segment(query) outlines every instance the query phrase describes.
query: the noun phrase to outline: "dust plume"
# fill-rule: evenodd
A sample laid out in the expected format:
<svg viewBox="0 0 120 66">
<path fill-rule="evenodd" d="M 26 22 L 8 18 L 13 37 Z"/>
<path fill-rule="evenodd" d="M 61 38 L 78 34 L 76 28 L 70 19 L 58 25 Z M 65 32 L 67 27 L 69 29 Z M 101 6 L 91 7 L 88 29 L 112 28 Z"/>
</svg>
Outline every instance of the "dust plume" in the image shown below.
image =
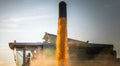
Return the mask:
<svg viewBox="0 0 120 66">
<path fill-rule="evenodd" d="M 33 60 L 30 62 L 30 66 L 55 66 L 55 50 L 52 48 L 46 48 L 45 50 L 44 48 L 42 52 L 40 51 L 37 52 L 35 57 L 31 59 Z"/>
</svg>

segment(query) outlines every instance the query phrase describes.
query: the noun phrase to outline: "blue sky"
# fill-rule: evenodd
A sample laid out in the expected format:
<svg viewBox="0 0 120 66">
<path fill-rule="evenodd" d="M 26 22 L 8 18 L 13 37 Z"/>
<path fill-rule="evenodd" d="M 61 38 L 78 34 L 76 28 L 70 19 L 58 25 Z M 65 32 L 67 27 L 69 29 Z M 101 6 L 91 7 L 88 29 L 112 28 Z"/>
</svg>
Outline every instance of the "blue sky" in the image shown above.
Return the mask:
<svg viewBox="0 0 120 66">
<path fill-rule="evenodd" d="M 58 3 L 62 0 L 0 0 L 0 46 L 3 48 L 0 48 L 0 59 L 0 64 L 5 64 L 2 62 L 6 61 L 6 63 L 13 63 L 12 61 L 8 61 L 12 58 L 13 60 L 12 51 L 9 49 L 8 44 L 8 43 L 13 41 L 15 39 L 19 42 L 41 42 L 43 41 L 42 38 L 45 32 L 51 33 L 53 34 L 57 34 L 57 30 L 58 14 Z M 120 0 L 65 0 L 67 4 L 67 19 L 68 37 L 73 38 L 79 40 L 85 41 L 89 40 L 90 42 L 101 43 L 114 44 L 116 50 L 119 51 L 120 51 L 120 29 L 119 31 L 120 25 L 120 12 Z M 7 57 L 3 59 L 2 57 Z"/>
</svg>

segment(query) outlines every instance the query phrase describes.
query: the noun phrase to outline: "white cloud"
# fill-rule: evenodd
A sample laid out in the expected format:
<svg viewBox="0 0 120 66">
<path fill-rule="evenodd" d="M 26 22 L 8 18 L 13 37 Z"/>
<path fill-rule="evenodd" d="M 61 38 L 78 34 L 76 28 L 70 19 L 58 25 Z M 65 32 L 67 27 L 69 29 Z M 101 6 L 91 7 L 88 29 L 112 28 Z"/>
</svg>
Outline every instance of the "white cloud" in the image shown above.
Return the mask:
<svg viewBox="0 0 120 66">
<path fill-rule="evenodd" d="M 0 23 L 1 28 L 16 28 L 18 25 L 14 23 Z"/>
<path fill-rule="evenodd" d="M 24 32 L 26 30 L 14 29 L 0 29 L 0 32 Z"/>
<path fill-rule="evenodd" d="M 27 31 L 25 30 L 21 30 L 17 28 L 21 28 L 21 26 L 19 25 L 26 23 L 34 22 L 34 20 L 38 20 L 47 19 L 51 18 L 52 16 L 45 15 L 41 15 L 39 16 L 29 16 L 15 17 L 10 17 L 5 19 L 1 19 L 0 22 L 0 33 L 2 30 L 2 32 L 6 31 L 4 32 L 18 32 Z"/>
<path fill-rule="evenodd" d="M 0 29 L 0 32 L 43 32 L 38 29 L 30 29 L 32 30 L 24 29 Z"/>
<path fill-rule="evenodd" d="M 5 23 L 10 23 L 11 21 L 11 23 L 23 21 L 27 21 L 31 20 L 42 19 L 51 18 L 52 16 L 45 15 L 42 15 L 38 16 L 28 16 L 16 17 L 10 17 L 6 19 L 0 20 Z"/>
</svg>

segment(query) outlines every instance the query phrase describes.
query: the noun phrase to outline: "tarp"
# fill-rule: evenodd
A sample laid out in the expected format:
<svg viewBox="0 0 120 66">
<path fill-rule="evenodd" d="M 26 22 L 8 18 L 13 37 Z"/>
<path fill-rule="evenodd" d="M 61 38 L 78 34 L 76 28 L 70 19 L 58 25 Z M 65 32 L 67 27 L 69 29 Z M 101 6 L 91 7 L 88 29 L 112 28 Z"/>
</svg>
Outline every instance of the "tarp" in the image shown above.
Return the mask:
<svg viewBox="0 0 120 66">
<path fill-rule="evenodd" d="M 21 48 L 14 48 L 14 55 L 15 61 L 17 66 L 22 66 L 23 62 L 23 49 Z"/>
</svg>

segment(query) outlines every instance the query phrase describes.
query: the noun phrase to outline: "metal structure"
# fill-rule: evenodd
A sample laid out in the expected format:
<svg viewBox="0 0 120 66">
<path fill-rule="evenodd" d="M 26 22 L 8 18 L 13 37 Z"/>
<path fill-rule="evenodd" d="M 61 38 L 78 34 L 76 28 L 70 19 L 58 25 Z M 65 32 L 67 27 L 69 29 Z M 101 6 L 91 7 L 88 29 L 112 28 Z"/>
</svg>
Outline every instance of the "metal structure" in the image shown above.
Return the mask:
<svg viewBox="0 0 120 66">
<path fill-rule="evenodd" d="M 42 53 L 43 45 L 40 43 L 18 43 L 20 42 L 16 43 L 16 40 L 13 44 L 12 42 L 8 44 L 10 45 L 9 46 L 13 51 L 14 49 L 14 55 L 15 61 L 17 66 L 30 66 L 30 62 L 34 57 L 33 53 L 34 55 L 35 53 L 33 52 L 37 51 L 41 51 Z"/>
</svg>

